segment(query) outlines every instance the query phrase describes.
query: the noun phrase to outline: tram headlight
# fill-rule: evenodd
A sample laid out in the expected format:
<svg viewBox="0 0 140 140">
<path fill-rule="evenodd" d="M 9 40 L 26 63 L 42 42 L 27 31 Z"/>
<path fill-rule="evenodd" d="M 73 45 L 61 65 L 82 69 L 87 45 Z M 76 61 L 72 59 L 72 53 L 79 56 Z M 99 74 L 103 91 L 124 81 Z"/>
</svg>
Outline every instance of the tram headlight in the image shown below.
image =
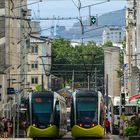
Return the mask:
<svg viewBox="0 0 140 140">
<path fill-rule="evenodd" d="M 96 125 L 93 123 L 90 125 L 93 127 Z"/>
<path fill-rule="evenodd" d="M 93 127 L 97 125 L 95 123 L 91 123 L 90 126 Z"/>
<path fill-rule="evenodd" d="M 81 127 L 84 125 L 81 123 L 78 125 Z"/>
<path fill-rule="evenodd" d="M 53 125 L 51 123 L 47 126 L 51 127 Z"/>
</svg>

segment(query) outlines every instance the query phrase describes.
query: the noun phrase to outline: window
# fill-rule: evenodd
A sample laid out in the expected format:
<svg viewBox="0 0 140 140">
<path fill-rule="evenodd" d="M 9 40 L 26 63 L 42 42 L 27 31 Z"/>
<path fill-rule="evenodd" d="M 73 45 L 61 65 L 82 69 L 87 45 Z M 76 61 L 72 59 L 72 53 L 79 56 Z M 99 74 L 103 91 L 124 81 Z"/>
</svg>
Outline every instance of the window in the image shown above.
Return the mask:
<svg viewBox="0 0 140 140">
<path fill-rule="evenodd" d="M 34 69 L 38 69 L 38 62 L 36 61 L 32 61 L 31 64 L 31 68 Z"/>
<path fill-rule="evenodd" d="M 96 117 L 98 117 L 97 113 L 98 103 L 98 98 L 94 97 L 95 98 L 89 97 L 85 97 L 87 98 L 81 97 L 79 98 L 77 98 L 76 106 L 77 116 L 77 123 L 89 123 L 93 121 L 97 123 L 98 118 Z"/>
<path fill-rule="evenodd" d="M 31 52 L 35 54 L 38 54 L 38 47 L 39 46 L 35 45 L 31 47 Z"/>
<path fill-rule="evenodd" d="M 34 84 L 38 84 L 38 77 L 32 77 L 31 79 L 31 83 Z"/>
</svg>

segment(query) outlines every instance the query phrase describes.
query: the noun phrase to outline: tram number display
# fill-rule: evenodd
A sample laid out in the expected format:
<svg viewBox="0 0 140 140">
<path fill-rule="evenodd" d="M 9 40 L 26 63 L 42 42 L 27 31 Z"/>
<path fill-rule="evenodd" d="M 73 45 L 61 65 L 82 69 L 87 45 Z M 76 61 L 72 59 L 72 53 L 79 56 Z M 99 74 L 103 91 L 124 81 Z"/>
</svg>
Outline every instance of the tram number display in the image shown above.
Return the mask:
<svg viewBox="0 0 140 140">
<path fill-rule="evenodd" d="M 53 101 L 49 98 L 42 98 L 38 97 L 33 99 L 33 103 L 51 103 Z"/>
<path fill-rule="evenodd" d="M 42 98 L 35 98 L 35 102 L 38 103 L 42 103 Z"/>
</svg>

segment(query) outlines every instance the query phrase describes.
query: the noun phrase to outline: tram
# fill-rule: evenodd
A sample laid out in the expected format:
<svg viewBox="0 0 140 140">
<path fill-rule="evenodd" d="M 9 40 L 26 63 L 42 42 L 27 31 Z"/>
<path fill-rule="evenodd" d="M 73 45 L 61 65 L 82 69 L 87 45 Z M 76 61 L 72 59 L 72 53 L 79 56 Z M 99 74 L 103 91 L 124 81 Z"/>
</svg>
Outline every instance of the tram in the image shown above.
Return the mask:
<svg viewBox="0 0 140 140">
<path fill-rule="evenodd" d="M 105 132 L 104 127 L 104 120 L 106 116 L 105 110 L 104 99 L 101 93 L 102 92 L 98 92 L 91 90 L 78 90 L 73 93 L 73 94 L 71 106 L 71 130 L 72 136 L 76 138 L 81 137 L 103 137 Z"/>
<path fill-rule="evenodd" d="M 27 137 L 30 137 L 36 139 L 36 138 L 54 137 L 61 137 L 65 135 L 67 131 L 67 119 L 66 104 L 65 99 L 61 96 L 55 92 L 49 91 L 36 91 L 38 92 L 34 92 L 30 95 L 29 96 L 29 103 L 28 107 L 29 113 L 28 111 L 29 117 L 29 124 L 27 130 Z"/>
</svg>

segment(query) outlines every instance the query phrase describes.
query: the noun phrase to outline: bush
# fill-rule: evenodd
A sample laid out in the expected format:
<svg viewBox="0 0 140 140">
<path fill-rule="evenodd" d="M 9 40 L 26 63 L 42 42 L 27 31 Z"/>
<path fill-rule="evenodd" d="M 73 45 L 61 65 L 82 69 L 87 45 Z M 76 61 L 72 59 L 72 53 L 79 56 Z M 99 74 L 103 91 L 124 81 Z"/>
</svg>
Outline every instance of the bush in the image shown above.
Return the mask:
<svg viewBox="0 0 140 140">
<path fill-rule="evenodd" d="M 133 125 L 127 126 L 129 127 L 125 129 L 125 135 L 128 136 L 132 136 L 137 135 L 138 131 L 138 127 L 136 125 L 132 124 Z"/>
</svg>

